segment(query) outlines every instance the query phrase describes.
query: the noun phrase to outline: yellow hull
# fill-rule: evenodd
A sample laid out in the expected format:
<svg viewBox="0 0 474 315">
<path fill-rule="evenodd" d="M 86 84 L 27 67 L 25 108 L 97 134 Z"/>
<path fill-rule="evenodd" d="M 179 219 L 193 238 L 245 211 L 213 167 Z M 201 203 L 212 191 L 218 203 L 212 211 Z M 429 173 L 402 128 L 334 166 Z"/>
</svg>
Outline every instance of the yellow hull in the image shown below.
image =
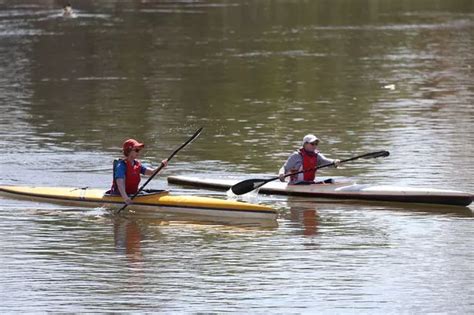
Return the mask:
<svg viewBox="0 0 474 315">
<path fill-rule="evenodd" d="M 166 190 L 158 193 L 154 193 L 136 197 L 127 209 L 136 211 L 172 213 L 205 216 L 214 216 L 240 218 L 265 219 L 270 219 L 275 220 L 277 216 L 276 211 L 268 206 L 206 197 L 182 196 L 169 194 Z M 100 189 L 61 187 L 40 187 L 18 186 L 0 186 L 0 194 L 11 196 L 18 198 L 33 200 L 37 200 L 89 207 L 121 208 L 123 205 L 123 199 L 119 196 L 115 196 L 105 195 L 106 190 Z"/>
</svg>

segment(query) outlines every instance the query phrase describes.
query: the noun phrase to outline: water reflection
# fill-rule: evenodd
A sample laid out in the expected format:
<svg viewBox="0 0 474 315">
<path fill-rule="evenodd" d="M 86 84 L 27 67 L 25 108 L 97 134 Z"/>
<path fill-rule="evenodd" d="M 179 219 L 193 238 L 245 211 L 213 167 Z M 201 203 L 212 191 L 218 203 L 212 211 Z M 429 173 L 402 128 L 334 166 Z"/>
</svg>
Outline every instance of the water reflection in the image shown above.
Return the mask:
<svg viewBox="0 0 474 315">
<path fill-rule="evenodd" d="M 125 219 L 116 219 L 113 224 L 114 232 L 114 241 L 115 247 L 118 252 L 126 255 L 130 262 L 136 263 L 142 261 L 143 255 L 141 249 L 141 243 L 143 239 L 143 235 L 141 231 L 139 226 L 135 220 Z"/>
<path fill-rule="evenodd" d="M 142 263 L 146 258 L 143 253 L 142 244 L 150 241 L 159 242 L 162 235 L 159 227 L 172 225 L 186 227 L 191 230 L 206 230 L 218 232 L 229 233 L 233 231 L 241 233 L 259 231 L 270 231 L 278 227 L 278 223 L 274 220 L 258 220 L 205 218 L 199 217 L 167 215 L 166 220 L 162 219 L 153 219 L 147 216 L 133 214 L 126 217 L 120 216 L 113 216 L 114 247 L 118 253 L 124 255 L 130 263 L 136 264 Z M 308 224 L 308 234 L 311 227 L 311 220 L 306 214 L 305 224 Z"/>
<path fill-rule="evenodd" d="M 274 220 L 251 219 L 239 218 L 226 218 L 184 215 L 156 213 L 147 213 L 131 211 L 125 211 L 119 215 L 111 214 L 114 236 L 114 245 L 116 252 L 126 257 L 129 262 L 133 264 L 139 264 L 148 259 L 144 255 L 143 244 L 147 244 L 160 242 L 163 234 L 160 228 L 171 226 L 179 226 L 190 232 L 194 230 L 213 231 L 216 233 L 245 233 L 254 233 L 257 231 L 274 231 L 278 226 L 278 222 Z"/>
<path fill-rule="evenodd" d="M 301 226 L 303 236 L 313 236 L 318 234 L 318 227 L 320 219 L 318 212 L 315 208 L 309 208 L 292 207 L 290 210 L 290 220 L 297 223 Z"/>
</svg>

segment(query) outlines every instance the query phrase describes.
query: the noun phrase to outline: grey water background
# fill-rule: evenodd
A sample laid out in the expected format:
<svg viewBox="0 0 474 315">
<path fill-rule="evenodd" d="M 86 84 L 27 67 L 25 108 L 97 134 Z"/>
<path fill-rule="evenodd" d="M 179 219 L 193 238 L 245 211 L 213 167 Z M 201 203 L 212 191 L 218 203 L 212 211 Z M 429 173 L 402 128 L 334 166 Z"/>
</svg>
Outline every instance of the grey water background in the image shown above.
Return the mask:
<svg viewBox="0 0 474 315">
<path fill-rule="evenodd" d="M 166 185 L 166 175 L 206 173 L 210 176 L 274 174 L 306 133 L 315 133 L 322 139 L 320 150 L 330 157 L 344 158 L 384 149 L 391 151 L 389 158 L 354 162 L 340 168 L 321 171 L 321 175 L 350 177 L 360 183 L 404 185 L 474 191 L 474 127 L 474 2 L 457 0 L 348 1 L 73 1 L 76 18 L 61 18 L 62 1 L 0 1 L 0 108 L 1 184 L 109 188 L 112 159 L 119 156 L 121 141 L 132 136 L 148 144 L 142 160 L 155 166 L 202 125 L 205 129 L 201 137 L 179 154 L 150 187 L 171 189 L 179 193 L 226 198 L 226 193 Z M 472 206 L 461 210 L 448 207 L 433 208 L 413 205 L 340 203 L 261 195 L 258 200 L 279 210 L 277 226 L 250 226 L 169 218 L 146 218 L 129 214 L 116 217 L 104 209 L 88 209 L 0 197 L 0 312 L 27 312 L 286 313 L 426 313 L 463 314 L 473 313 L 474 270 Z"/>
</svg>

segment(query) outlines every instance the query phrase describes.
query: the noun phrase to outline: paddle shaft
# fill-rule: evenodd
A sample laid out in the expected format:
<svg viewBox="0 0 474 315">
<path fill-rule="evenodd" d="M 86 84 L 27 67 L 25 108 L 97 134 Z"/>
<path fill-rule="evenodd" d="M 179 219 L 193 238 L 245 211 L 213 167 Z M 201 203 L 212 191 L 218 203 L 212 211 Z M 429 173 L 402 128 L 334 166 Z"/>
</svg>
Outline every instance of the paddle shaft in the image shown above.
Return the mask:
<svg viewBox="0 0 474 315">
<path fill-rule="evenodd" d="M 172 154 L 166 159 L 169 161 L 182 149 L 200 135 L 201 131 L 202 131 L 203 127 L 201 127 L 185 142 L 179 147 L 172 152 Z M 146 181 L 139 189 L 130 199 L 133 200 L 145 187 L 161 170 L 165 165 L 162 162 L 160 165 Z M 116 212 L 119 213 L 123 210 L 129 205 L 127 204 L 123 204 L 125 205 Z"/>
</svg>

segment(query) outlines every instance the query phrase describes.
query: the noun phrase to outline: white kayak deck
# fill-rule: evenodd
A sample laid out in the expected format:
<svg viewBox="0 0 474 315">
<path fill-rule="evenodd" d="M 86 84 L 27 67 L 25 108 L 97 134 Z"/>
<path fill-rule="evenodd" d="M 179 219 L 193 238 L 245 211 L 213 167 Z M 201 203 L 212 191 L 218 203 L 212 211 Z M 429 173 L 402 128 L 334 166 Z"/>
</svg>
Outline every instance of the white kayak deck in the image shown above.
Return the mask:
<svg viewBox="0 0 474 315">
<path fill-rule="evenodd" d="M 260 193 L 288 195 L 336 199 L 345 199 L 401 202 L 466 206 L 472 202 L 473 195 L 468 193 L 459 191 L 427 188 L 421 188 L 391 185 L 381 185 L 357 184 L 347 180 L 337 180 L 333 183 L 329 184 L 295 185 L 291 185 L 275 180 L 264 185 L 259 190 Z M 168 182 L 175 184 L 188 185 L 197 187 L 222 189 L 226 190 L 235 184 L 245 179 L 225 178 L 211 178 L 207 175 L 182 176 L 172 176 L 168 177 Z M 266 178 L 261 176 L 247 177 L 248 178 Z"/>
</svg>

